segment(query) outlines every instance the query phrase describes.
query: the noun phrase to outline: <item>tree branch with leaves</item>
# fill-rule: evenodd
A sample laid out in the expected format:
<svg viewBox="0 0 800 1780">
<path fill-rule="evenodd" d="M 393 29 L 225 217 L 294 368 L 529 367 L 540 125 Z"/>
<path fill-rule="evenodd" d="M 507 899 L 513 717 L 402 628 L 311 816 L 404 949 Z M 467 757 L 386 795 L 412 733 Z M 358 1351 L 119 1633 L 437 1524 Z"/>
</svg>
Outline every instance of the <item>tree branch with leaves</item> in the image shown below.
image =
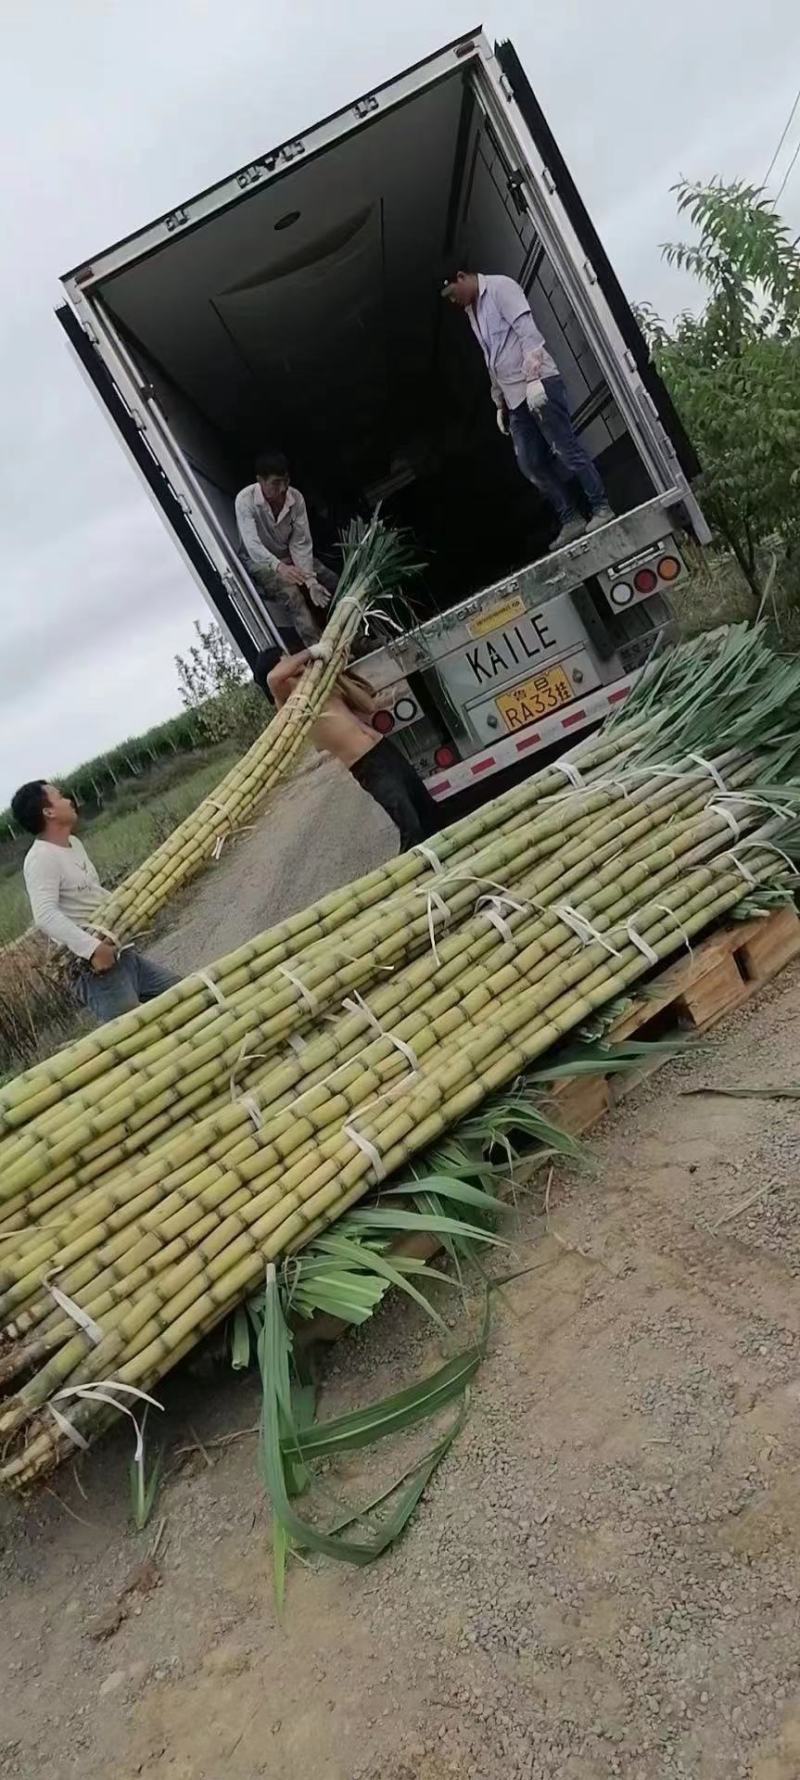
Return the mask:
<svg viewBox="0 0 800 1780">
<path fill-rule="evenodd" d="M 693 274 L 709 293 L 700 313 L 683 312 L 669 328 L 647 305 L 639 313 L 657 366 L 672 393 L 700 454 L 703 470 L 699 493 L 711 524 L 736 557 L 757 605 L 761 597 L 760 552 L 768 539 L 778 537 L 787 549 L 796 548 L 800 532 L 800 255 L 788 229 L 760 187 L 716 180 L 707 185 L 681 180 L 675 188 L 679 213 L 690 220 L 700 237 L 695 242 L 665 244 L 662 250 L 668 262 Z"/>
</svg>

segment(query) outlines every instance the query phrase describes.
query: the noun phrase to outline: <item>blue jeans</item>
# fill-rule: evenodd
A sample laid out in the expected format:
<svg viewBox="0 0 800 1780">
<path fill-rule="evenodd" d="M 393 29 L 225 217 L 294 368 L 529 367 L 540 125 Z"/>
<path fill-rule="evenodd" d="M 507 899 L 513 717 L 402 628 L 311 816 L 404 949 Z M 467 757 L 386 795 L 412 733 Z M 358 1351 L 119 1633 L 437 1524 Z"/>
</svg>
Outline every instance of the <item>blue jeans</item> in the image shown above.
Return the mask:
<svg viewBox="0 0 800 1780">
<path fill-rule="evenodd" d="M 142 1003 L 153 999 L 180 981 L 179 976 L 168 968 L 138 952 L 135 947 L 126 947 L 115 965 L 107 972 L 95 973 L 88 964 L 79 970 L 77 982 L 79 996 L 100 1024 L 134 1009 Z"/>
<path fill-rule="evenodd" d="M 552 376 L 543 381 L 548 400 L 534 415 L 524 402 L 510 413 L 509 420 L 512 442 L 519 467 L 525 477 L 536 485 L 555 510 L 561 524 L 575 517 L 576 512 L 568 491 L 571 478 L 577 479 L 593 512 L 606 505 L 607 499 L 603 483 L 592 459 L 576 435 L 570 413 L 566 389 L 561 376 Z"/>
</svg>

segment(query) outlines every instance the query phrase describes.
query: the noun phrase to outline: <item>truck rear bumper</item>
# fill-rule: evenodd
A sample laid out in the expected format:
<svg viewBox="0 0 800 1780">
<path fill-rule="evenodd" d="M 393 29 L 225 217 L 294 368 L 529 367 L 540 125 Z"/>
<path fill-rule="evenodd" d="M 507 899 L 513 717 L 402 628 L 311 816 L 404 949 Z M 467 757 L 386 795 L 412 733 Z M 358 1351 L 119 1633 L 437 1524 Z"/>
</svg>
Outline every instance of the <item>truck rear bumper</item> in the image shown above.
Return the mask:
<svg viewBox="0 0 800 1780">
<path fill-rule="evenodd" d="M 602 720 L 625 702 L 638 678 L 638 671 L 600 688 L 583 699 L 537 722 L 534 726 L 504 738 L 481 752 L 442 770 L 436 771 L 425 780 L 430 795 L 439 802 L 473 787 L 479 781 L 507 769 L 541 749 L 548 749 L 560 742 L 566 747 L 583 731 Z"/>
</svg>

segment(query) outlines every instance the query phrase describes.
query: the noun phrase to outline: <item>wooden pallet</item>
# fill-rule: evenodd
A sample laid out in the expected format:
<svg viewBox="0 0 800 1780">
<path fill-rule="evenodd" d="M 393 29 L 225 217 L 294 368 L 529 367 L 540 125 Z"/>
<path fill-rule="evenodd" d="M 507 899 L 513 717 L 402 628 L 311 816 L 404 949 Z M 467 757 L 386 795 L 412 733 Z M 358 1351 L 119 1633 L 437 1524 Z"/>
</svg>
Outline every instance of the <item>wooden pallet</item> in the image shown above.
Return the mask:
<svg viewBox="0 0 800 1780">
<path fill-rule="evenodd" d="M 684 1031 L 704 1032 L 747 1003 L 756 992 L 800 952 L 800 919 L 793 908 L 785 907 L 758 921 L 731 923 L 697 943 L 692 956 L 685 954 L 650 980 L 646 991 L 609 1029 L 608 1042 L 665 1037 Z M 657 1057 L 641 1071 L 622 1075 L 594 1075 L 567 1079 L 556 1084 L 547 1098 L 547 1109 L 560 1126 L 574 1135 L 587 1130 L 610 1110 L 644 1075 L 658 1068 L 663 1059 Z"/>
<path fill-rule="evenodd" d="M 687 953 L 649 980 L 646 991 L 609 1028 L 608 1042 L 665 1037 L 684 1031 L 704 1032 L 747 1003 L 756 992 L 800 952 L 800 916 L 788 906 L 760 920 L 728 924 L 696 944 L 691 958 Z M 626 1092 L 668 1060 L 661 1054 L 637 1071 L 606 1075 L 601 1073 L 561 1079 L 543 1101 L 543 1108 L 559 1127 L 575 1136 L 588 1130 L 613 1109 Z M 338 1338 L 348 1325 L 333 1317 L 318 1315 L 298 1328 L 296 1339 L 301 1347 Z M 434 1236 L 411 1234 L 392 1243 L 392 1252 L 430 1260 L 442 1247 Z M 542 1165 L 532 1155 L 529 1168 L 523 1160 L 520 1179 L 533 1178 Z"/>
</svg>

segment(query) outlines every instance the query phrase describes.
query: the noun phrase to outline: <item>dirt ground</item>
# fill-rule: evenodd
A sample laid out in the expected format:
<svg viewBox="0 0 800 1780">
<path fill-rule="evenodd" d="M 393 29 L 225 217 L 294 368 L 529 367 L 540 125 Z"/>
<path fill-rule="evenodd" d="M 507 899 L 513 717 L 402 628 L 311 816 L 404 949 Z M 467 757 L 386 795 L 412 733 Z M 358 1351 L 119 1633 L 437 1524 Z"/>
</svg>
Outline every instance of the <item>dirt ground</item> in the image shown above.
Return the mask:
<svg viewBox="0 0 800 1780">
<path fill-rule="evenodd" d="M 475 1382 L 468 1421 L 428 1492 L 402 1545 L 366 1570 L 292 1562 L 282 1622 L 273 1604 L 268 1518 L 257 1470 L 258 1391 L 252 1377 L 219 1369 L 173 1381 L 164 1390 L 168 1473 L 146 1532 L 129 1529 L 129 1432 L 117 1432 L 25 1509 L 4 1508 L 1 1621 L 8 1674 L 0 1733 L 0 1774 L 39 1780 L 411 1780 L 677 1780 L 796 1780 L 800 1773 L 800 1367 L 798 1102 L 690 1095 L 703 1084 L 794 1084 L 800 1082 L 800 971 L 793 969 L 695 1054 L 682 1056 L 634 1091 L 591 1140 L 591 1165 L 555 1175 L 546 1216 L 540 1188 L 526 1196 L 509 1222 L 498 1271 L 527 1270 L 495 1295 L 489 1354 Z M 328 767 L 317 767 L 304 784 L 313 801 L 313 851 L 283 799 L 184 908 L 172 955 L 199 943 L 206 959 L 237 939 L 236 921 L 264 922 L 339 878 L 355 846 L 365 867 L 388 851 L 392 837 Z M 448 1346 L 410 1306 L 395 1303 L 330 1353 L 322 1407 L 361 1403 L 439 1363 Z M 375 1462 L 361 1457 L 330 1483 L 350 1500 L 369 1498 Z M 452 1310 L 454 1348 L 468 1339 L 464 1312 Z"/>
</svg>

